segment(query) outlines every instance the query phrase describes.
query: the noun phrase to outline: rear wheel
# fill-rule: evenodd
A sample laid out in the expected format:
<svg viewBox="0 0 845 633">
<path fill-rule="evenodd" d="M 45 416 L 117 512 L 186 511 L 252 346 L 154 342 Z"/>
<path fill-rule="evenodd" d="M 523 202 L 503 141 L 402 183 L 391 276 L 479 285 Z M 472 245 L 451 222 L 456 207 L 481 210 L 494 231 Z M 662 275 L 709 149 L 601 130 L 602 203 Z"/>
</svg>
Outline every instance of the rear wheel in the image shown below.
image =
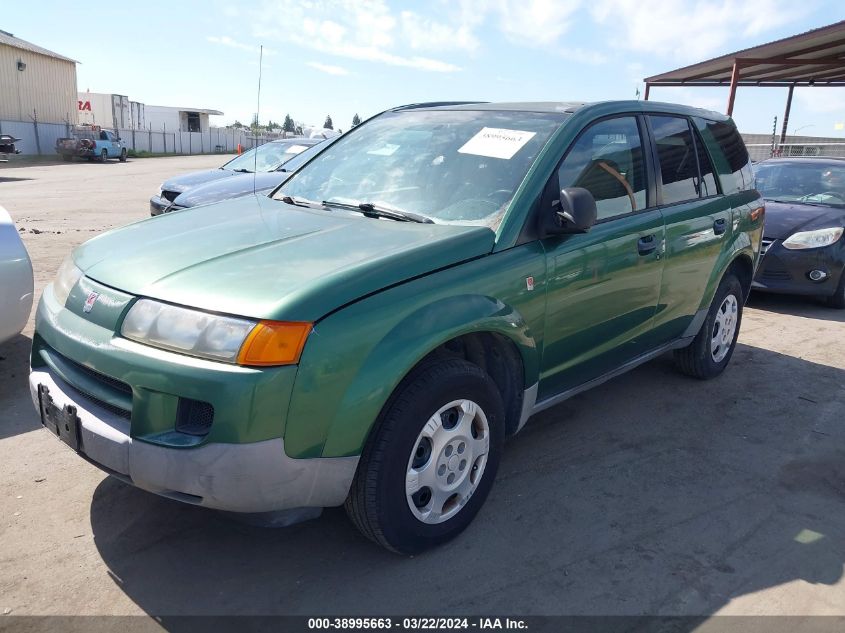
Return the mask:
<svg viewBox="0 0 845 633">
<path fill-rule="evenodd" d="M 62 158 L 65 162 L 69 162 L 72 160 L 72 156 L 68 154 L 62 154 Z"/>
<path fill-rule="evenodd" d="M 100 162 L 106 163 L 105 162 L 107 161 L 108 157 L 108 153 L 107 149 L 103 149 L 101 152 L 100 157 Z"/>
<path fill-rule="evenodd" d="M 828 298 L 827 302 L 830 307 L 838 309 L 845 309 L 845 271 L 844 269 L 840 277 L 840 281 L 834 295 Z"/>
<path fill-rule="evenodd" d="M 717 290 L 704 323 L 693 341 L 686 347 L 675 351 L 674 355 L 677 367 L 685 374 L 702 379 L 712 378 L 720 374 L 729 363 L 735 348 L 741 322 L 744 292 L 738 278 L 729 272 L 722 280 Z"/>
<path fill-rule="evenodd" d="M 421 367 L 401 384 L 365 448 L 346 505 L 347 512 L 362 534 L 389 549 L 404 554 L 415 553 L 449 540 L 468 526 L 484 502 L 496 475 L 504 440 L 504 410 L 500 394 L 493 380 L 480 367 L 461 359 L 453 359 Z"/>
<path fill-rule="evenodd" d="M 126 162 L 127 158 L 127 151 L 124 147 L 121 151 L 119 158 L 120 162 Z"/>
</svg>

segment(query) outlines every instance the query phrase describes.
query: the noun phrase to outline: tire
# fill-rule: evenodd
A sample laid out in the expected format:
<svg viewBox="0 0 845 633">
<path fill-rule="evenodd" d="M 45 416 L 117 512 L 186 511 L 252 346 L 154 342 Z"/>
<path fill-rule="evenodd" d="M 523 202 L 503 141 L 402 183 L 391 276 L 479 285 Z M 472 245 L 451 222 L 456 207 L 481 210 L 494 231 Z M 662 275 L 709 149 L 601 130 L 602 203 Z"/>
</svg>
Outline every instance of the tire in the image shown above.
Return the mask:
<svg viewBox="0 0 845 633">
<path fill-rule="evenodd" d="M 741 323 L 744 293 L 741 284 L 735 275 L 728 273 L 722 280 L 716 292 L 705 320 L 699 332 L 689 345 L 674 352 L 675 361 L 678 368 L 684 374 L 701 379 L 710 379 L 722 373 L 730 361 L 734 351 Z M 728 331 L 732 326 L 733 332 Z"/>
<path fill-rule="evenodd" d="M 108 158 L 108 153 L 107 149 L 103 149 L 101 152 L 100 157 L 100 162 L 104 163 L 107 162 Z"/>
<path fill-rule="evenodd" d="M 845 309 L 845 270 L 843 270 L 841 274 L 838 286 L 834 294 L 827 298 L 827 302 L 830 307 L 837 309 Z"/>
<path fill-rule="evenodd" d="M 65 162 L 69 162 L 72 160 L 72 156 L 68 154 L 62 154 L 62 158 Z"/>
<path fill-rule="evenodd" d="M 119 161 L 122 162 L 126 162 L 127 158 L 127 151 L 124 147 L 120 152 Z"/>
<path fill-rule="evenodd" d="M 467 527 L 483 504 L 495 479 L 504 443 L 504 409 L 499 391 L 490 376 L 477 366 L 462 359 L 450 359 L 426 365 L 413 372 L 400 384 L 383 411 L 365 446 L 345 507 L 350 519 L 365 536 L 388 549 L 401 554 L 414 554 L 452 539 Z M 409 494 L 410 475 L 418 472 L 417 478 L 422 484 L 413 496 Z"/>
</svg>

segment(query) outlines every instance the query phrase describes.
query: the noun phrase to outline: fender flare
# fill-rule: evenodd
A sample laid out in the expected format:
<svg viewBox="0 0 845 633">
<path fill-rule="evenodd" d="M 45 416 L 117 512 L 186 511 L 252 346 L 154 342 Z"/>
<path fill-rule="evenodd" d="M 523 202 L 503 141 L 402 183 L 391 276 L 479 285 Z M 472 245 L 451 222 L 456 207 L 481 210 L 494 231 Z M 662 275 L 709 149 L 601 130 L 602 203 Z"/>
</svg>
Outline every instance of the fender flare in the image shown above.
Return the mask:
<svg viewBox="0 0 845 633">
<path fill-rule="evenodd" d="M 323 412 L 330 419 L 310 420 L 309 424 L 324 424 L 324 441 L 318 455 L 326 457 L 356 455 L 360 453 L 380 414 L 399 384 L 427 355 L 448 341 L 470 333 L 492 333 L 501 335 L 514 344 L 522 360 L 524 385 L 536 383 L 539 372 L 539 353 L 534 336 L 522 315 L 514 308 L 492 297 L 476 294 L 459 294 L 436 300 L 404 316 L 371 346 L 332 405 L 322 404 Z M 286 430 L 286 444 L 296 451 L 295 427 L 304 424 L 298 413 L 292 410 Z M 332 380 L 332 376 L 321 375 L 320 381 Z M 342 366 L 345 359 L 335 359 Z M 315 447 L 309 447 L 313 456 Z"/>
</svg>

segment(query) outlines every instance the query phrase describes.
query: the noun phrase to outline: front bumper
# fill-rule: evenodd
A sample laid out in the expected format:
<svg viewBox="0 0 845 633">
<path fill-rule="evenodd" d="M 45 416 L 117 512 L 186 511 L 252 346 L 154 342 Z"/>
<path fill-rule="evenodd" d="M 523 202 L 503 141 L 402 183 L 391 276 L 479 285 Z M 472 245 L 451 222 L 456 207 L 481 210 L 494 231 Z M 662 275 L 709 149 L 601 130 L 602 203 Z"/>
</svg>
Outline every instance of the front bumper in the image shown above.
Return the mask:
<svg viewBox="0 0 845 633">
<path fill-rule="evenodd" d="M 39 410 L 38 385 L 46 386 L 53 401 L 60 408 L 69 405 L 76 407 L 80 423 L 79 452 L 92 463 L 132 485 L 166 497 L 210 508 L 245 513 L 265 512 L 305 507 L 328 507 L 341 505 L 346 498 L 358 461 L 358 457 L 297 459 L 286 456 L 282 438 L 247 444 L 211 444 L 189 449 L 166 448 L 131 438 L 129 421 L 79 395 L 50 370 L 33 369 L 28 380 L 34 404 Z"/>
<path fill-rule="evenodd" d="M 150 198 L 150 216 L 157 216 L 167 212 L 172 204 L 169 200 L 158 196 L 154 196 Z"/>
<path fill-rule="evenodd" d="M 283 438 L 296 367 L 247 368 L 180 355 L 132 342 L 115 334 L 134 297 L 83 277 L 73 289 L 63 307 L 56 300 L 50 285 L 44 289 L 37 311 L 31 363 L 30 385 L 34 402 L 38 405 L 38 386 L 45 385 L 59 411 L 70 404 L 79 410 L 81 453 L 95 464 L 141 488 L 190 503 L 237 512 L 262 512 L 302 507 L 323 507 L 343 504 L 357 466 L 358 457 L 299 459 L 286 455 Z M 190 417 L 192 401 L 206 404 L 206 425 L 200 433 L 181 426 L 183 413 Z M 81 307 L 91 292 L 98 293 L 95 307 L 86 314 Z"/>
<path fill-rule="evenodd" d="M 752 288 L 759 291 L 786 294 L 824 297 L 833 295 L 837 288 L 845 268 L 845 248 L 838 242 L 830 246 L 820 248 L 796 250 L 785 249 L 782 245 L 782 240 L 774 240 L 767 245 L 753 280 Z M 817 270 L 824 272 L 826 277 L 819 281 L 812 281 L 809 276 L 810 272 Z"/>
</svg>

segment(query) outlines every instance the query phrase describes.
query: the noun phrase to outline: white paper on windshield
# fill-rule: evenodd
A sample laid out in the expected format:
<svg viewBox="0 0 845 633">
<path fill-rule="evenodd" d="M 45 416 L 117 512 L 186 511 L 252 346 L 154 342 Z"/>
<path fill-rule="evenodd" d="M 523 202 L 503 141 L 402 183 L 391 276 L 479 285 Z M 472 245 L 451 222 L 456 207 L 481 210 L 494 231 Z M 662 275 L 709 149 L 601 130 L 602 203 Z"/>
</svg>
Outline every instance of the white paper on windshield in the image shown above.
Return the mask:
<svg viewBox="0 0 845 633">
<path fill-rule="evenodd" d="M 462 153 L 510 160 L 536 133 L 534 132 L 484 127 L 457 151 Z"/>
<path fill-rule="evenodd" d="M 391 156 L 399 147 L 399 145 L 386 143 L 378 148 L 367 152 L 368 154 L 373 155 Z"/>
<path fill-rule="evenodd" d="M 309 147 L 301 145 L 291 145 L 286 149 L 285 153 L 292 154 L 297 154 L 303 151 Z"/>
</svg>

